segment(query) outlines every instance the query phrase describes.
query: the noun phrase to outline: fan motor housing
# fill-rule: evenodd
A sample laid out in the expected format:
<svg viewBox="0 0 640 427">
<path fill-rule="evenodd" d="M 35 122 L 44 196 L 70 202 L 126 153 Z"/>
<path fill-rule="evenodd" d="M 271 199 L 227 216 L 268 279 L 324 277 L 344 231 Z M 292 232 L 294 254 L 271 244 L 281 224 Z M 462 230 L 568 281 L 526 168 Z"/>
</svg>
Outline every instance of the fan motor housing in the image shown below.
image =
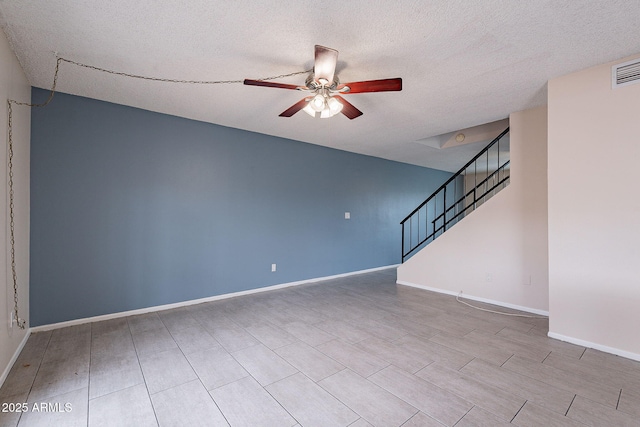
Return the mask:
<svg viewBox="0 0 640 427">
<path fill-rule="evenodd" d="M 305 84 L 307 88 L 313 91 L 315 91 L 319 89 L 323 86 L 317 81 L 316 81 L 314 73 L 310 73 L 305 82 Z M 339 78 L 336 76 L 334 76 L 333 82 L 328 86 L 324 85 L 330 90 L 336 90 L 339 84 Z"/>
</svg>

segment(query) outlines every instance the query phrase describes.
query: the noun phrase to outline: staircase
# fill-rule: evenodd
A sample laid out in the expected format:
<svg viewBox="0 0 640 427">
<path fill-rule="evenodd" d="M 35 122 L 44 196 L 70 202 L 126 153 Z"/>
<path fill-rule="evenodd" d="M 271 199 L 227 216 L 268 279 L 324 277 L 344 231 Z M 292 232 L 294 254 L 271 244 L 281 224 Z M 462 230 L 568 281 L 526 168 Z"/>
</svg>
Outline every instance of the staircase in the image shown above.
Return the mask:
<svg viewBox="0 0 640 427">
<path fill-rule="evenodd" d="M 507 128 L 415 209 L 401 222 L 402 230 L 402 262 L 432 241 L 508 185 L 510 176 L 509 143 L 509 128 Z"/>
</svg>

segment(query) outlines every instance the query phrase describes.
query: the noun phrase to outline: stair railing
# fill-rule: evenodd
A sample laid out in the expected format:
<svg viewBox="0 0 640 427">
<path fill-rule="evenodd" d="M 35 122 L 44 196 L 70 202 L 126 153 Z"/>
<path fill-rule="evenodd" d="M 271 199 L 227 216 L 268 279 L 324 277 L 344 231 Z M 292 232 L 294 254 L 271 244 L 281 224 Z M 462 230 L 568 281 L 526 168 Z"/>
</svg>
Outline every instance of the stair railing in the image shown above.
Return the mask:
<svg viewBox="0 0 640 427">
<path fill-rule="evenodd" d="M 509 148 L 508 138 L 503 138 L 510 132 L 507 128 L 425 200 L 401 221 L 402 231 L 402 262 L 417 250 L 434 240 L 444 232 L 509 184 L 510 171 Z"/>
</svg>

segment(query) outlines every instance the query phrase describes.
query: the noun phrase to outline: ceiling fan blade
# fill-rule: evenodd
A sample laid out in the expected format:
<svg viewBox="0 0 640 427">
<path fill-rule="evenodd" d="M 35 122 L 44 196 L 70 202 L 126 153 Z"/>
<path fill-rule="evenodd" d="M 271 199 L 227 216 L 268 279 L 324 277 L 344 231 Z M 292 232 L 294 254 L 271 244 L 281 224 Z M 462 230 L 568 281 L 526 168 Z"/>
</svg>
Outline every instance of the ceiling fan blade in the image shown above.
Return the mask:
<svg viewBox="0 0 640 427">
<path fill-rule="evenodd" d="M 289 84 L 280 83 L 261 80 L 256 80 L 244 79 L 244 85 L 250 85 L 257 86 L 270 87 L 297 90 L 295 89 L 301 88 L 301 86 Z"/>
<path fill-rule="evenodd" d="M 340 112 L 352 120 L 364 114 L 354 106 L 339 95 L 334 95 L 333 97 L 344 106 Z"/>
<path fill-rule="evenodd" d="M 344 92 L 345 94 L 390 91 L 402 91 L 402 78 L 393 78 L 391 79 L 387 79 L 364 81 L 347 83 L 339 85 L 336 89 L 340 90 L 346 87 L 350 87 L 348 91 Z"/>
<path fill-rule="evenodd" d="M 296 113 L 304 108 L 307 104 L 310 98 L 308 97 L 301 100 L 292 106 L 290 107 L 279 115 L 281 117 L 290 117 L 294 115 Z"/>
<path fill-rule="evenodd" d="M 337 62 L 338 52 L 337 50 L 318 45 L 315 45 L 315 52 L 314 75 L 316 80 L 325 79 L 329 85 L 333 82 L 335 70 Z"/>
</svg>

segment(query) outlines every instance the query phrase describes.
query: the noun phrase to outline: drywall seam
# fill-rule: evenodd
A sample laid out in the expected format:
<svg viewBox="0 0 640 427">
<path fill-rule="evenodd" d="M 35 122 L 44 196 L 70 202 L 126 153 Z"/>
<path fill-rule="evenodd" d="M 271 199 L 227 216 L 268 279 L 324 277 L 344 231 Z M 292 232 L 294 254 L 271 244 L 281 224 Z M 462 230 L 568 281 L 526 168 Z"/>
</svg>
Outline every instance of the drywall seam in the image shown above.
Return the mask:
<svg viewBox="0 0 640 427">
<path fill-rule="evenodd" d="M 542 310 L 508 303 L 475 296 L 463 294 L 463 298 L 494 305 L 536 314 L 549 317 L 549 312 Z M 442 294 L 456 296 L 460 293 L 437 288 L 435 288 L 400 280 L 396 282 L 398 284 L 417 288 Z"/>
<path fill-rule="evenodd" d="M 548 332 L 548 337 L 573 344 L 598 350 L 608 353 L 612 354 L 636 361 L 640 361 L 640 354 L 638 354 L 623 350 L 587 341 L 575 338 L 552 332 Z"/>
<path fill-rule="evenodd" d="M 398 264 L 391 265 L 335 275 L 309 279 L 242 291 L 230 293 L 176 303 L 162 305 L 133 310 L 79 319 L 34 327 L 30 328 L 30 332 L 37 332 L 53 330 L 65 327 L 106 320 L 166 310 L 209 302 L 252 294 L 266 292 L 279 289 L 313 283 L 326 280 L 330 280 L 355 275 L 369 273 L 388 269 L 397 268 Z"/>
</svg>

